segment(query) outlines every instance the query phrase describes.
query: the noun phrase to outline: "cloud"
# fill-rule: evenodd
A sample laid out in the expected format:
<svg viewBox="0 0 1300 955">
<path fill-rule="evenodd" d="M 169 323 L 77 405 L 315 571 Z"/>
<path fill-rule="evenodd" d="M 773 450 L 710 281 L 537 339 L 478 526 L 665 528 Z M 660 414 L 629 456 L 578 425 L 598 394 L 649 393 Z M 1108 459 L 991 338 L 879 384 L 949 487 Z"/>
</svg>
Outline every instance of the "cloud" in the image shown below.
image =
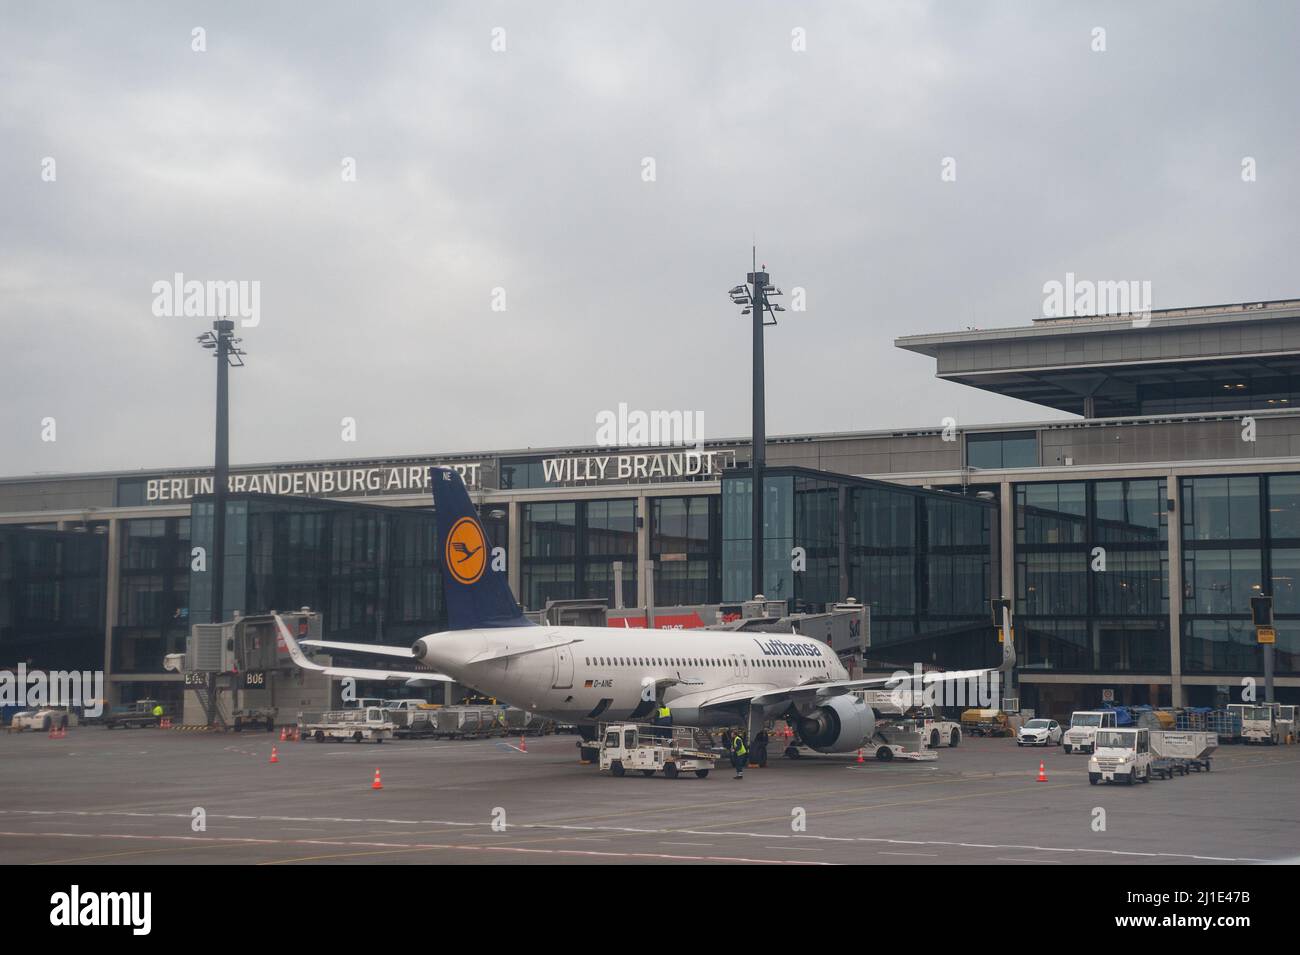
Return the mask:
<svg viewBox="0 0 1300 955">
<path fill-rule="evenodd" d="M 1296 247 L 1295 9 L 1289 4 L 945 4 L 909 2 L 864 5 L 756 3 L 503 4 L 273 7 L 136 4 L 114 9 L 29 6 L 9 11 L 0 47 L 0 316 L 7 343 L 0 361 L 0 434 L 4 474 L 205 464 L 212 454 L 212 361 L 193 343 L 205 322 L 151 316 L 151 283 L 172 276 L 261 281 L 263 321 L 244 333 L 249 366 L 234 373 L 232 456 L 236 463 L 590 443 L 597 410 L 618 406 L 703 410 L 712 436 L 749 433 L 749 331 L 724 294 L 745 276 L 753 239 L 781 287 L 806 287 L 809 307 L 767 332 L 770 433 L 838 431 L 1053 417 L 1044 409 L 935 381 L 929 361 L 893 348 L 898 335 L 1026 323 L 1039 313 L 1042 283 L 1065 274 L 1152 280 L 1157 307 L 1292 296 L 1290 250 Z M 1260 181 L 1243 185 L 1237 170 L 1242 156 L 1258 157 Z M 41 418 L 58 417 L 59 441 L 40 441 Z M 341 442 L 341 417 L 357 418 L 358 441 Z M 957 182 L 940 181 L 940 160 L 957 159 Z M 1107 28 L 1107 52 L 1089 49 L 1095 26 Z M 57 159 L 57 182 L 40 180 L 44 156 Z M 190 50 L 194 27 L 206 29 L 207 52 Z M 794 28 L 806 30 L 807 52 L 790 51 Z M 341 180 L 343 158 L 356 159 L 357 181 Z M 654 157 L 657 181 L 641 180 L 643 158 Z M 506 289 L 507 311 L 490 309 L 496 287 Z M 506 52 L 491 49 L 496 27 L 505 28 Z"/>
</svg>

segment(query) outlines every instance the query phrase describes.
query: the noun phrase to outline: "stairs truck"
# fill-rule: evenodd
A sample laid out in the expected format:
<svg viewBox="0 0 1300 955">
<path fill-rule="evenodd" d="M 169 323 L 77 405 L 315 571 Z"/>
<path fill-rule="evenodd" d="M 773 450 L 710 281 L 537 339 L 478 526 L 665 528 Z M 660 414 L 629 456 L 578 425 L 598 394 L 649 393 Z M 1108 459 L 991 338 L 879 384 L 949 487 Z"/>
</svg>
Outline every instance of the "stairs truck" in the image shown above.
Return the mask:
<svg viewBox="0 0 1300 955">
<path fill-rule="evenodd" d="M 1095 737 L 1102 729 L 1117 729 L 1116 714 L 1113 710 L 1097 710 L 1093 711 L 1077 711 L 1071 714 L 1070 727 L 1066 731 L 1062 740 L 1063 749 L 1066 754 L 1077 753 L 1092 753 L 1095 748 Z"/>
<path fill-rule="evenodd" d="M 380 707 L 352 707 L 352 708 L 299 715 L 298 723 L 303 739 L 311 738 L 320 743 L 331 739 L 343 741 L 349 739 L 359 743 L 365 740 L 380 743 L 394 736 L 395 727 L 388 712 Z"/>
<path fill-rule="evenodd" d="M 714 753 L 698 748 L 695 740 L 696 730 L 690 727 L 661 727 L 630 723 L 602 726 L 599 765 L 601 771 L 608 771 L 612 776 L 621 777 L 630 772 L 639 772 L 647 778 L 660 771 L 667 778 L 674 779 L 683 773 L 692 772 L 699 778 L 707 777 L 717 757 Z"/>
</svg>

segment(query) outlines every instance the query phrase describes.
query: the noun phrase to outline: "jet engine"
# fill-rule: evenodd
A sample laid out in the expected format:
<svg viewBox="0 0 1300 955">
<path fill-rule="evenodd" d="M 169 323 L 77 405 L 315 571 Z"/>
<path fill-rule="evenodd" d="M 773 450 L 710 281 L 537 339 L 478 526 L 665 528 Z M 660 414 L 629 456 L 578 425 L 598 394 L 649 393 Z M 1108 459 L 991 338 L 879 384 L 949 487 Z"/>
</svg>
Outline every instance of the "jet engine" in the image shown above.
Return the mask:
<svg viewBox="0 0 1300 955">
<path fill-rule="evenodd" d="M 873 710 L 855 695 L 850 693 L 833 697 L 824 704 L 816 707 L 809 713 L 799 713 L 795 722 L 798 733 L 805 744 L 817 751 L 827 753 L 844 753 L 857 749 L 874 733 L 875 721 Z"/>
</svg>

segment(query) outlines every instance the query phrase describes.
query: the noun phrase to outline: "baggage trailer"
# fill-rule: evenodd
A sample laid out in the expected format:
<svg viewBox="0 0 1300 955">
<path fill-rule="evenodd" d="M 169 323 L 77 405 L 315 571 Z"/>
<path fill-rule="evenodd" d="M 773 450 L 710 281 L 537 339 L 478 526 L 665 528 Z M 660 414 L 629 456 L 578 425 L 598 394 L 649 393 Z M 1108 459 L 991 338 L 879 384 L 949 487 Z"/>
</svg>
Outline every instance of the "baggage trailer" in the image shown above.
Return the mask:
<svg viewBox="0 0 1300 955">
<path fill-rule="evenodd" d="M 1241 734 L 1241 705 L 1232 705 L 1225 709 L 1214 710 L 1203 708 L 1188 708 L 1176 713 L 1175 729 L 1210 732 L 1216 735 L 1220 744 L 1233 743 L 1239 741 Z"/>
<path fill-rule="evenodd" d="M 972 708 L 963 711 L 960 716 L 960 726 L 963 731 L 972 736 L 1000 737 L 1014 734 L 1014 729 L 1011 725 L 1006 713 L 994 708 Z"/>
<path fill-rule="evenodd" d="M 1178 771 L 1185 775 L 1190 771 L 1210 771 L 1212 756 L 1218 746 L 1218 737 L 1214 732 L 1165 730 L 1166 731 L 1151 731 L 1151 744 L 1153 753 L 1158 761 L 1166 761 L 1178 764 Z"/>
<path fill-rule="evenodd" d="M 399 738 L 417 738 L 434 736 L 436 732 L 436 714 L 439 708 L 422 700 L 390 700 L 383 707 L 394 726 L 394 735 Z"/>
<path fill-rule="evenodd" d="M 379 707 L 353 707 L 346 709 L 322 712 L 317 714 L 300 714 L 298 724 L 301 736 L 323 742 L 329 739 L 340 740 L 350 739 L 357 743 L 367 740 L 379 743 L 394 736 L 394 725 L 387 711 Z"/>
<path fill-rule="evenodd" d="M 695 741 L 696 728 L 680 726 L 663 727 L 632 723 L 602 724 L 599 768 L 618 778 L 637 770 L 647 778 L 661 771 L 666 778 L 674 779 L 683 773 L 692 772 L 699 778 L 706 778 L 713 767 L 717 756 L 698 747 Z"/>
<path fill-rule="evenodd" d="M 455 705 L 444 707 L 437 711 L 435 736 L 444 739 L 466 739 L 508 735 L 504 712 L 499 706 Z"/>
</svg>

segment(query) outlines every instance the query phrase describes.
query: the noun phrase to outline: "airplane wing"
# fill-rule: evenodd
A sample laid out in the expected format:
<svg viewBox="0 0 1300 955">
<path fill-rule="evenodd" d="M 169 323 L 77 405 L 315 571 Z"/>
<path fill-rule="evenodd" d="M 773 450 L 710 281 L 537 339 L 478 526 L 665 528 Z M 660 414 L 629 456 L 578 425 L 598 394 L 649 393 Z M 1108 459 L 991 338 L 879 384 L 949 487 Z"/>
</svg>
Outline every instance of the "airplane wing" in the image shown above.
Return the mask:
<svg viewBox="0 0 1300 955">
<path fill-rule="evenodd" d="M 410 647 L 403 647 L 387 645 L 366 644 L 312 639 L 297 641 L 303 646 L 317 647 L 321 648 L 386 656 L 390 656 L 410 660 L 414 658 Z"/>
<path fill-rule="evenodd" d="M 302 645 L 349 652 L 367 653 L 409 659 L 414 659 L 410 648 L 402 647 L 309 639 L 301 641 Z M 520 647 L 503 647 L 486 649 L 466 662 L 470 664 L 523 655 L 581 642 L 581 638 L 568 638 L 568 639 L 530 644 Z"/>
<path fill-rule="evenodd" d="M 317 663 L 308 659 L 280 616 L 276 613 L 274 617 L 279 634 L 294 663 L 301 668 L 320 672 L 330 677 L 372 680 L 401 680 L 413 687 L 435 682 L 455 682 L 451 677 L 433 672 L 404 670 L 390 670 L 329 666 Z M 392 651 L 399 648 L 387 647 L 378 649 L 365 644 L 346 644 L 350 647 L 364 648 L 366 652 L 377 652 Z M 324 641 L 303 641 L 312 645 L 329 645 Z M 404 653 L 406 658 L 413 659 L 408 649 Z M 390 652 L 386 655 L 397 655 Z"/>
<path fill-rule="evenodd" d="M 909 681 L 918 682 L 917 677 L 909 674 L 904 677 L 891 676 L 839 681 L 813 682 L 766 692 L 752 698 L 751 703 L 764 706 L 787 701 L 800 701 L 812 698 L 824 698 L 860 690 L 892 688 Z M 998 671 L 991 669 L 933 672 L 922 674 L 919 679 L 921 686 L 938 682 L 957 681 L 986 677 Z"/>
<path fill-rule="evenodd" d="M 683 707 L 698 707 L 702 710 L 728 707 L 740 704 L 748 704 L 759 694 L 766 692 L 766 688 L 754 685 L 734 685 L 709 691 L 691 691 L 676 697 L 670 701 L 672 706 Z M 684 680 L 677 685 L 689 685 Z"/>
<path fill-rule="evenodd" d="M 1004 673 L 1010 671 L 1017 661 L 1013 642 L 1007 641 L 1003 646 L 1003 658 L 997 667 L 962 671 L 932 671 L 920 675 L 908 674 L 850 680 L 805 683 L 790 687 L 767 691 L 752 697 L 751 704 L 761 707 L 777 704 L 822 699 L 859 690 L 893 688 L 910 681 L 914 687 L 921 687 L 939 682 L 958 681 L 989 677 L 996 673 Z"/>
</svg>

